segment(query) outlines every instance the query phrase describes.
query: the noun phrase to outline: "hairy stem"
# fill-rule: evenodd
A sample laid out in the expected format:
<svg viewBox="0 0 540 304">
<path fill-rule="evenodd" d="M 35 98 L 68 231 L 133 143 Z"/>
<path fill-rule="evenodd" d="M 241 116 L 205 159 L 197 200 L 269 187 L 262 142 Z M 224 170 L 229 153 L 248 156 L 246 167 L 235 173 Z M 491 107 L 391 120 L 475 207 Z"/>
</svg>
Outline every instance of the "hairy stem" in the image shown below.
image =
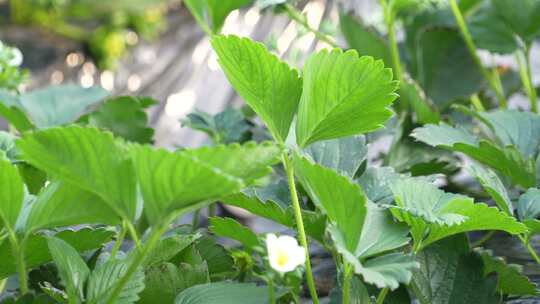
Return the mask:
<svg viewBox="0 0 540 304">
<path fill-rule="evenodd" d="M 111 251 L 111 257 L 113 258 L 115 257 L 123 242 L 126 235 L 127 227 L 126 222 L 124 221 L 122 221 L 122 225 L 119 232 L 118 236 Z"/>
<path fill-rule="evenodd" d="M 540 258 L 530 243 L 529 239 L 522 236 L 519 236 L 519 237 L 521 241 L 538 265 L 540 265 Z"/>
<path fill-rule="evenodd" d="M 387 294 L 388 294 L 389 290 L 388 288 L 383 288 L 380 292 L 377 298 L 376 303 L 377 304 L 383 304 Z"/>
<path fill-rule="evenodd" d="M 14 259 L 16 260 L 18 275 L 20 292 L 23 295 L 29 292 L 28 284 L 28 278 L 26 270 L 25 255 L 24 251 L 25 241 L 26 237 L 20 242 L 15 233 L 11 228 L 8 228 L 8 236 L 12 247 Z"/>
<path fill-rule="evenodd" d="M 342 303 L 345 304 L 349 304 L 350 302 L 350 293 L 351 285 L 352 273 L 352 268 L 350 264 L 346 262 L 345 261 L 343 265 L 344 267 L 344 275 L 343 279 L 342 296 Z"/>
<path fill-rule="evenodd" d="M 529 58 L 530 54 L 530 47 L 526 45 L 525 50 L 521 49 L 517 50 L 515 55 L 516 57 L 516 61 L 518 62 L 520 78 L 521 78 L 524 88 L 530 100 L 531 107 L 531 111 L 538 114 L 537 94 L 532 82 L 532 77 L 531 73 L 530 60 Z"/>
<path fill-rule="evenodd" d="M 318 304 L 319 302 L 315 286 L 314 279 L 311 267 L 308 245 L 303 222 L 300 205 L 296 188 L 294 176 L 294 170 L 287 154 L 285 151 L 282 156 L 282 160 L 286 171 L 288 182 L 291 194 L 291 198 L 298 232 L 299 239 L 301 244 L 305 250 L 306 257 L 306 261 L 305 265 L 307 282 L 312 299 L 314 304 Z"/>
<path fill-rule="evenodd" d="M 488 83 L 493 90 L 496 95 L 502 109 L 507 108 L 507 103 L 499 77 L 494 77 L 483 65 L 477 53 L 477 49 L 473 41 L 472 37 L 461 12 L 457 3 L 456 0 L 450 0 L 450 4 L 455 18 L 463 38 L 465 42 L 471 56 L 472 56 L 473 60 Z"/>
<path fill-rule="evenodd" d="M 306 29 L 314 34 L 317 39 L 326 43 L 332 46 L 332 47 L 339 48 L 339 47 L 330 37 L 316 29 L 310 26 L 305 17 L 293 6 L 289 4 L 284 5 L 286 13 L 289 17 L 296 22 L 301 25 Z"/>
</svg>

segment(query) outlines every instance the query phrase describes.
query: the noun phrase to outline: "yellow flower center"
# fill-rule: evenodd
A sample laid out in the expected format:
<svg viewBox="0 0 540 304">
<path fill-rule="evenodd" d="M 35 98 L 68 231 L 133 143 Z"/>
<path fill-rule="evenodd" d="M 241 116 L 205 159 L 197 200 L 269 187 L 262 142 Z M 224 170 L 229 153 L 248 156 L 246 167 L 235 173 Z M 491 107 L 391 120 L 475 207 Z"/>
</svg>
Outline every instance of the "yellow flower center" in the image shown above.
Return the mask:
<svg viewBox="0 0 540 304">
<path fill-rule="evenodd" d="M 289 258 L 288 254 L 284 251 L 283 250 L 279 250 L 277 254 L 277 264 L 282 267 L 286 265 L 289 259 Z"/>
</svg>

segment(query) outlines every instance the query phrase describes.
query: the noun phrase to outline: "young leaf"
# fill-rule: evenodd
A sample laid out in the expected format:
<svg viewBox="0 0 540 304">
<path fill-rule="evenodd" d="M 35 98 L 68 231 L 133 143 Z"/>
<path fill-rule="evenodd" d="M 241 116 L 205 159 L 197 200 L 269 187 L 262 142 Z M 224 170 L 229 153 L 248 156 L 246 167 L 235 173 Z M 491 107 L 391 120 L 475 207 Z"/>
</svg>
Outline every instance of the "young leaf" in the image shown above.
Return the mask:
<svg viewBox="0 0 540 304">
<path fill-rule="evenodd" d="M 119 217 L 115 215 L 114 211 L 108 207 L 106 203 L 96 195 L 77 187 L 61 181 L 56 181 L 43 188 L 31 206 L 25 227 L 26 231 L 31 232 L 40 229 L 60 227 L 84 224 L 103 224 L 114 225 L 119 222 Z"/>
<path fill-rule="evenodd" d="M 87 290 L 87 299 L 89 303 L 103 304 L 107 303 L 107 301 L 113 288 L 125 274 L 129 266 L 129 259 L 119 260 L 111 258 L 107 261 L 97 266 L 90 275 L 88 279 Z M 139 268 L 131 277 L 120 293 L 115 302 L 117 304 L 129 304 L 136 303 L 139 299 L 138 295 L 144 288 L 144 281 L 145 277 L 143 269 Z"/>
<path fill-rule="evenodd" d="M 477 249 L 476 251 L 482 258 L 484 265 L 484 275 L 487 276 L 493 273 L 497 273 L 497 289 L 501 294 L 522 296 L 531 295 L 537 295 L 539 291 L 538 290 L 536 284 L 530 281 L 528 277 L 522 273 L 522 266 L 515 264 L 507 264 L 503 258 L 493 256 L 492 252 L 488 250 Z"/>
<path fill-rule="evenodd" d="M 231 84 L 238 93 L 261 118 L 265 123 L 272 134 L 278 141 L 284 142 L 287 137 L 292 121 L 297 109 L 302 89 L 302 81 L 296 70 L 290 68 L 287 64 L 271 53 L 260 43 L 251 40 L 234 36 L 213 36 L 212 45 L 218 56 L 219 62 Z"/>
<path fill-rule="evenodd" d="M 113 137 L 111 133 L 103 132 L 91 127 L 68 126 L 48 129 L 26 134 L 22 139 L 18 140 L 17 145 L 23 155 L 23 159 L 40 169 L 63 181 L 68 182 L 97 195 L 118 215 L 124 218 L 135 219 L 137 205 L 136 198 L 136 181 L 132 164 L 123 148 Z"/>
<path fill-rule="evenodd" d="M 177 304 L 197 304 L 201 303 L 210 304 L 235 304 L 239 303 L 248 304 L 261 304 L 268 303 L 268 288 L 264 287 L 260 287 L 250 283 L 218 282 L 193 286 L 185 290 L 178 295 L 174 303 Z"/>
<path fill-rule="evenodd" d="M 244 186 L 243 181 L 230 175 L 216 167 L 195 158 L 196 154 L 189 152 L 187 154 L 182 152 L 178 153 L 169 152 L 163 149 L 154 149 L 148 146 L 133 145 L 130 150 L 134 160 L 135 169 L 145 204 L 144 212 L 150 223 L 157 223 L 167 214 L 175 210 L 188 210 L 202 206 L 204 201 L 214 199 L 237 192 Z M 208 150 L 205 155 L 221 166 L 230 166 L 230 160 L 226 158 L 227 154 L 220 147 Z M 213 153 L 216 158 L 210 158 Z M 232 161 L 238 166 L 238 162 Z"/>
<path fill-rule="evenodd" d="M 321 165 L 332 169 L 343 175 L 353 178 L 355 174 L 367 157 L 367 146 L 365 136 L 352 136 L 343 138 L 336 139 L 317 142 L 305 148 L 303 152 L 311 157 L 312 160 Z"/>
<path fill-rule="evenodd" d="M 461 236 L 456 236 L 433 244 L 423 250 L 417 255 L 417 259 L 420 263 L 420 269 L 414 272 L 411 284 L 412 290 L 421 304 L 444 304 L 448 303 L 457 304 L 468 304 L 472 303 L 485 304 L 498 303 L 498 298 L 496 292 L 496 286 L 497 282 L 495 277 L 485 277 L 483 263 L 482 259 L 477 255 L 473 253 L 468 253 L 466 239 Z"/>
<path fill-rule="evenodd" d="M 5 153 L 5 157 L 12 162 L 17 159 L 19 153 L 16 147 L 15 143 L 16 137 L 10 133 L 4 131 L 0 131 L 0 151 L 2 151 Z"/>
<path fill-rule="evenodd" d="M 503 211 L 510 215 L 513 215 L 513 206 L 505 186 L 496 174 L 492 171 L 481 166 L 472 164 L 469 168 L 472 175 L 476 177 L 476 178 L 484 189 L 493 199 L 499 208 Z"/>
<path fill-rule="evenodd" d="M 90 273 L 90 271 L 88 267 L 77 251 L 67 243 L 59 238 L 52 237 L 47 240 L 49 250 L 57 267 L 60 279 L 67 290 L 70 301 L 82 301 L 84 298 L 84 290 L 85 282 Z"/>
<path fill-rule="evenodd" d="M 0 193 L 0 218 L 3 224 L 9 229 L 13 231 L 23 204 L 24 195 L 24 185 L 18 170 L 15 166 L 12 165 L 10 161 L 6 159 L 4 154 L 0 152 L 0 178 L 0 186 L 2 190 Z"/>
<path fill-rule="evenodd" d="M 453 128 L 445 124 L 435 125 L 430 124 L 423 127 L 415 129 L 411 136 L 431 146 L 442 147 L 461 152 L 478 161 L 498 171 L 503 175 L 507 176 L 515 183 L 524 187 L 530 187 L 536 184 L 534 160 L 526 160 L 520 152 L 513 146 L 508 146 L 501 148 L 488 141 L 484 140 L 478 141 L 474 136 L 463 129 Z"/>
<path fill-rule="evenodd" d="M 259 241 L 256 234 L 247 227 L 241 224 L 232 218 L 228 218 L 212 217 L 210 220 L 210 226 L 209 228 L 211 232 L 220 237 L 224 237 L 232 239 L 240 242 L 243 246 L 249 250 L 259 245 Z"/>
<path fill-rule="evenodd" d="M 298 144 L 303 147 L 320 140 L 331 139 L 365 133 L 380 128 L 393 115 L 389 107 L 396 98 L 397 82 L 393 80 L 391 69 L 385 68 L 381 60 L 376 61 L 371 57 L 359 57 L 357 51 L 351 50 L 346 52 L 336 49 L 331 51 L 324 50 L 311 56 L 307 61 L 304 67 L 304 81 L 302 95 L 299 106 L 296 128 L 296 135 Z"/>
<path fill-rule="evenodd" d="M 142 143 L 152 143 L 152 139 L 154 132 L 153 128 L 148 127 L 148 118 L 145 109 L 157 102 L 149 98 L 140 98 L 128 96 L 122 96 L 108 100 L 99 107 L 97 111 L 91 113 L 88 117 L 89 124 L 101 128 L 109 130 L 116 136 L 121 137 L 127 140 Z"/>
<path fill-rule="evenodd" d="M 424 181 L 409 179 L 401 179 L 391 186 L 396 202 L 396 206 L 391 207 L 393 213 L 399 220 L 407 222 L 412 227 L 412 233 L 416 243 L 420 242 L 424 247 L 440 239 L 463 232 L 481 230 L 499 230 L 514 234 L 523 233 L 527 231 L 526 227 L 507 214 L 485 204 L 481 203 L 476 203 L 470 198 L 464 196 L 443 192 L 434 185 Z M 424 240 L 424 233 L 428 234 Z"/>
<path fill-rule="evenodd" d="M 54 237 L 61 239 L 74 248 L 77 252 L 82 252 L 98 248 L 111 239 L 114 234 L 112 231 L 102 228 L 94 229 L 84 228 L 77 231 L 69 230 L 64 230 L 55 234 Z M 29 236 L 24 249 L 26 265 L 28 269 L 35 267 L 53 260 L 48 249 L 47 240 L 46 236 L 34 234 Z M 16 265 L 12 257 L 12 250 L 10 242 L 2 242 L 0 245 L 0 279 L 5 278 L 17 272 Z"/>
</svg>

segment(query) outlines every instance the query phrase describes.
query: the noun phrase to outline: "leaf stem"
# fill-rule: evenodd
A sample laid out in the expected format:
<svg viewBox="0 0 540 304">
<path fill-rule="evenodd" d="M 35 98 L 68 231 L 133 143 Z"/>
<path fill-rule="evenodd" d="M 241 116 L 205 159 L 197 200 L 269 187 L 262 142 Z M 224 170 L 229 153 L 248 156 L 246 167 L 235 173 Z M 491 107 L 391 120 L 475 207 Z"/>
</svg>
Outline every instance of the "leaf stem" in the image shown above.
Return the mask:
<svg viewBox="0 0 540 304">
<path fill-rule="evenodd" d="M 122 220 L 126 222 L 126 226 L 130 235 L 130 236 L 135 243 L 137 249 L 140 250 L 142 245 L 141 246 L 141 242 L 139 238 L 136 230 L 132 223 L 128 220 Z"/>
<path fill-rule="evenodd" d="M 380 292 L 377 298 L 376 303 L 377 304 L 383 304 L 386 297 L 389 291 L 389 289 L 387 288 L 383 288 Z"/>
<path fill-rule="evenodd" d="M 306 257 L 306 261 L 305 265 L 307 282 L 312 299 L 314 304 L 318 304 L 319 302 L 312 272 L 309 251 L 308 244 L 304 228 L 304 225 L 301 213 L 301 209 L 296 188 L 294 176 L 294 170 L 288 156 L 287 152 L 284 152 L 282 156 L 283 165 L 284 165 L 287 176 L 289 186 L 291 194 L 291 198 L 294 211 L 299 238 L 301 244 L 305 250 Z"/>
<path fill-rule="evenodd" d="M 540 258 L 534 249 L 531 245 L 529 239 L 519 235 L 519 237 L 521 241 L 529 252 L 538 265 L 540 265 Z"/>
<path fill-rule="evenodd" d="M 496 77 L 489 72 L 483 65 L 477 53 L 477 49 L 473 41 L 472 37 L 461 12 L 457 3 L 456 0 L 450 0 L 450 4 L 455 18 L 458 26 L 471 56 L 472 56 L 473 60 L 488 83 L 493 90 L 496 95 L 502 109 L 507 108 L 507 103 L 500 80 L 500 78 Z"/>
<path fill-rule="evenodd" d="M 477 94 L 473 94 L 470 99 L 471 101 L 471 102 L 476 110 L 476 111 L 480 112 L 484 112 L 485 110 L 485 109 L 482 104 L 482 103 Z"/>
<path fill-rule="evenodd" d="M 349 304 L 350 302 L 350 293 L 352 274 L 352 268 L 350 264 L 346 262 L 343 263 L 344 270 L 344 274 L 342 292 L 342 303 L 345 304 Z"/>
<path fill-rule="evenodd" d="M 525 49 L 519 49 L 515 54 L 517 63 L 518 62 L 520 78 L 521 78 L 523 85 L 530 100 L 531 108 L 531 112 L 538 113 L 537 95 L 534 87 L 532 83 L 532 78 L 530 64 L 530 47 L 525 45 Z"/>
<path fill-rule="evenodd" d="M 276 303 L 275 294 L 274 288 L 273 281 L 270 277 L 267 281 L 268 285 L 269 298 L 269 302 L 270 304 L 274 304 Z"/>
<path fill-rule="evenodd" d="M 307 18 L 293 6 L 289 4 L 284 5 L 286 13 L 289 17 L 296 22 L 301 25 L 306 29 L 314 34 L 317 39 L 326 43 L 330 45 L 335 48 L 339 48 L 339 46 L 329 37 L 325 34 L 314 28 L 310 26 L 306 19 Z"/>
<path fill-rule="evenodd" d="M 123 242 L 126 234 L 127 229 L 125 220 L 122 221 L 122 227 L 121 225 L 120 231 L 117 238 L 111 251 L 111 257 L 113 258 L 115 257 Z"/>
<path fill-rule="evenodd" d="M 28 283 L 28 279 L 26 269 L 24 248 L 26 237 L 20 243 L 14 231 L 10 227 L 6 226 L 8 233 L 9 238 L 12 248 L 14 257 L 16 261 L 18 274 L 19 283 L 19 287 L 22 295 L 23 295 L 29 292 Z"/>
<path fill-rule="evenodd" d="M 482 245 L 494 236 L 496 232 L 497 231 L 493 230 L 487 233 L 481 238 L 475 242 L 471 244 L 471 247 L 478 247 Z"/>
</svg>

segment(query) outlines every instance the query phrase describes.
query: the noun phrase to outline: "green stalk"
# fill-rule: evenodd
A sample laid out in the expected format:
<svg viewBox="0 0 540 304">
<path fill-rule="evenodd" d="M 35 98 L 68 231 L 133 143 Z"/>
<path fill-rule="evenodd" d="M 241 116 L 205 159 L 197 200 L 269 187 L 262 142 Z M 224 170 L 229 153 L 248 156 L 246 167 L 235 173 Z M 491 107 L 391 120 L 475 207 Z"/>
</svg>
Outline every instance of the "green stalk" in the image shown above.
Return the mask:
<svg viewBox="0 0 540 304">
<path fill-rule="evenodd" d="M 377 298 L 376 303 L 377 304 L 383 304 L 387 294 L 388 294 L 389 290 L 388 288 L 383 288 L 380 292 Z"/>
<path fill-rule="evenodd" d="M 473 41 L 472 37 L 461 12 L 457 3 L 456 0 L 450 0 L 450 4 L 455 18 L 459 28 L 470 54 L 472 57 L 474 62 L 480 70 L 485 79 L 489 82 L 488 83 L 495 93 L 502 109 L 507 108 L 507 102 L 503 90 L 502 85 L 499 78 L 492 75 L 490 73 L 482 64 L 481 60 L 477 54 L 477 49 Z"/>
<path fill-rule="evenodd" d="M 192 221 L 192 231 L 194 232 L 198 229 L 200 222 L 200 210 L 196 210 L 195 212 L 194 210 Z"/>
<path fill-rule="evenodd" d="M 473 105 L 478 112 L 484 112 L 485 110 L 485 109 L 482 104 L 482 103 L 477 94 L 473 94 L 470 99 Z"/>
<path fill-rule="evenodd" d="M 285 10 L 290 19 L 294 20 L 296 22 L 301 25 L 306 29 L 314 34 L 317 39 L 326 43 L 330 45 L 335 48 L 339 48 L 339 46 L 329 37 L 325 34 L 316 29 L 312 28 L 308 23 L 305 17 L 293 6 L 289 4 L 284 4 Z"/>
<path fill-rule="evenodd" d="M 530 100 L 531 108 L 531 112 L 538 113 L 537 95 L 534 87 L 532 83 L 532 78 L 530 64 L 530 47 L 526 45 L 525 50 L 519 49 L 515 54 L 517 63 L 518 62 L 520 77 L 522 81 L 523 85 Z"/>
<path fill-rule="evenodd" d="M 111 256 L 113 259 L 116 255 L 124 240 L 126 234 L 127 228 L 125 221 L 122 221 L 122 226 L 121 226 L 119 234 L 115 242 L 111 252 Z"/>
<path fill-rule="evenodd" d="M 273 281 L 270 277 L 267 282 L 268 284 L 269 298 L 269 302 L 270 304 L 274 304 L 276 303 L 275 294 L 274 288 Z"/>
<path fill-rule="evenodd" d="M 352 274 L 352 268 L 350 264 L 346 262 L 345 261 L 343 265 L 344 267 L 344 274 L 342 292 L 342 303 L 345 304 L 349 304 L 350 302 L 350 293 Z"/>
<path fill-rule="evenodd" d="M 540 265 L 540 258 L 534 249 L 531 245 L 529 239 L 524 237 L 520 235 L 519 237 L 521 241 L 538 265 Z"/>
<path fill-rule="evenodd" d="M 291 197 L 298 233 L 299 238 L 301 244 L 305 250 L 306 256 L 306 261 L 305 265 L 307 282 L 312 299 L 314 304 L 318 304 L 319 302 L 315 286 L 313 274 L 312 272 L 308 245 L 303 222 L 300 205 L 296 188 L 294 176 L 294 170 L 287 154 L 285 151 L 282 156 L 283 165 L 284 165 L 287 176 L 289 188 L 291 193 Z"/>
<path fill-rule="evenodd" d="M 20 290 L 22 295 L 26 294 L 29 290 L 28 285 L 28 278 L 27 276 L 24 252 L 25 239 L 20 243 L 14 231 L 10 227 L 6 227 L 8 230 L 8 234 L 9 238 L 12 248 L 14 257 L 16 261 L 18 274 L 19 284 Z"/>
<path fill-rule="evenodd" d="M 126 226 L 130 235 L 130 236 L 135 243 L 137 249 L 140 250 L 142 245 L 137 233 L 136 229 L 133 225 L 129 220 L 123 220 L 126 224 Z"/>
<path fill-rule="evenodd" d="M 497 231 L 493 230 L 487 233 L 480 239 L 472 244 L 471 243 L 471 247 L 478 247 L 482 245 L 494 236 L 496 232 Z"/>
</svg>

